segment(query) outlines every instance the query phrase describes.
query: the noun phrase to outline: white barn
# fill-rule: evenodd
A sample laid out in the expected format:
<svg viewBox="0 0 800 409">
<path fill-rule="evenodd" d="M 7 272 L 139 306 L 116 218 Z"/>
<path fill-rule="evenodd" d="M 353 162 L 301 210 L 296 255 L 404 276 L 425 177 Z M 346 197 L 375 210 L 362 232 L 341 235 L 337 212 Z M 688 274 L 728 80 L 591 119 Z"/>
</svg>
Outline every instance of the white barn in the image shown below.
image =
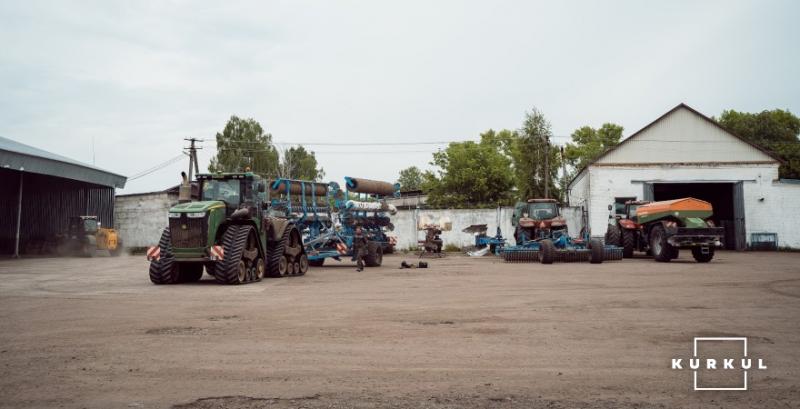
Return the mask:
<svg viewBox="0 0 800 409">
<path fill-rule="evenodd" d="M 567 195 L 570 206 L 581 207 L 587 212 L 587 219 L 593 236 L 601 237 L 605 233 L 609 215 L 608 205 L 632 199 L 663 200 L 689 196 L 708 201 L 713 204 L 716 222 L 726 228 L 726 248 L 742 250 L 748 247 L 755 233 L 776 233 L 779 246 L 800 248 L 800 184 L 779 180 L 780 159 L 727 130 L 708 117 L 684 104 L 680 104 L 626 139 L 613 149 L 609 150 L 580 171 L 569 184 Z"/>
</svg>

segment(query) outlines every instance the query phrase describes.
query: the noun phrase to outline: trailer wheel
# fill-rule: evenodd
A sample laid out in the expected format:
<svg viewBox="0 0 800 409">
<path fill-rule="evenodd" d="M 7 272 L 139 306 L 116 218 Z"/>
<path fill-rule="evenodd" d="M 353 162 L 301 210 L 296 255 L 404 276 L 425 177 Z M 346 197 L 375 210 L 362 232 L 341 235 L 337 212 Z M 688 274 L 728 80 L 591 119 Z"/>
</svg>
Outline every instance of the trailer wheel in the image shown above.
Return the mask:
<svg viewBox="0 0 800 409">
<path fill-rule="evenodd" d="M 604 256 L 604 247 L 602 243 L 599 239 L 591 239 L 589 243 L 590 255 L 590 264 L 599 264 L 603 262 Z"/>
<path fill-rule="evenodd" d="M 621 246 L 620 234 L 621 235 L 619 226 L 615 224 L 609 224 L 607 230 L 605 234 L 605 243 L 608 245 Z"/>
<path fill-rule="evenodd" d="M 692 254 L 694 258 L 697 262 L 704 263 L 710 262 L 714 258 L 715 248 L 713 247 L 707 247 L 707 253 L 702 253 L 702 247 L 693 247 L 692 250 Z"/>
<path fill-rule="evenodd" d="M 655 260 L 661 262 L 670 262 L 676 255 L 677 251 L 667 242 L 667 238 L 663 226 L 659 225 L 653 227 L 650 233 L 650 248 Z"/>
<path fill-rule="evenodd" d="M 539 253 L 539 261 L 543 264 L 552 264 L 554 260 L 555 256 L 555 247 L 553 243 L 549 238 L 545 240 L 541 241 L 540 245 L 541 247 Z"/>
<path fill-rule="evenodd" d="M 632 258 L 634 252 L 635 246 L 636 234 L 633 230 L 627 229 L 622 229 L 621 233 L 621 237 L 623 250 L 623 258 Z"/>
<path fill-rule="evenodd" d="M 151 282 L 158 285 L 167 284 L 176 284 L 179 280 L 179 274 L 178 267 L 171 250 L 171 237 L 169 228 L 165 228 L 159 241 L 160 253 L 160 259 L 151 261 L 149 269 L 149 275 Z"/>
<path fill-rule="evenodd" d="M 379 243 L 375 242 L 369 242 L 367 246 L 367 254 L 364 261 L 367 267 L 379 267 L 382 263 L 382 258 L 383 254 L 382 247 Z"/>
</svg>

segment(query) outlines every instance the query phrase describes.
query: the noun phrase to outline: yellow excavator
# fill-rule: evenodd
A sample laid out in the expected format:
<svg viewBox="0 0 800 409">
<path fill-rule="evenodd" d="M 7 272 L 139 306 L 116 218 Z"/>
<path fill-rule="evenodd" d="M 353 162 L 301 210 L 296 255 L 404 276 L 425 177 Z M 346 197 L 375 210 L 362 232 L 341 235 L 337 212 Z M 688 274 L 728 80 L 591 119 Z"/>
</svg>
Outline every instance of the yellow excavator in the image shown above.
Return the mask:
<svg viewBox="0 0 800 409">
<path fill-rule="evenodd" d="M 71 255 L 79 255 L 87 257 L 93 257 L 97 250 L 107 250 L 113 256 L 118 256 L 122 251 L 122 241 L 115 229 L 100 227 L 100 223 L 97 216 L 74 216 L 69 218 L 69 228 L 67 233 L 62 238 L 58 250 L 59 254 L 64 256 Z"/>
</svg>

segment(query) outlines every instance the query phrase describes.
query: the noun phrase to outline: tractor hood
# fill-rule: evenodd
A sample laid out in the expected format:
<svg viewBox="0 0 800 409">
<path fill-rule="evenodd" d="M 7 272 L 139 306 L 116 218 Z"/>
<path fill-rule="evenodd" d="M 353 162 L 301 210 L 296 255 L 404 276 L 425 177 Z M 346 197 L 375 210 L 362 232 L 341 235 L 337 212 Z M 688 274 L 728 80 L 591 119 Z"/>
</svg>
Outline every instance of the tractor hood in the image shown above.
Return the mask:
<svg viewBox="0 0 800 409">
<path fill-rule="evenodd" d="M 199 201 L 195 202 L 180 203 L 172 207 L 168 210 L 172 213 L 187 213 L 204 212 L 216 208 L 224 208 L 225 206 L 224 202 L 220 201 Z"/>
<path fill-rule="evenodd" d="M 551 219 L 539 220 L 527 217 L 523 217 L 519 219 L 519 225 L 524 228 L 552 228 L 566 226 L 566 221 L 562 216 L 558 216 Z"/>
</svg>

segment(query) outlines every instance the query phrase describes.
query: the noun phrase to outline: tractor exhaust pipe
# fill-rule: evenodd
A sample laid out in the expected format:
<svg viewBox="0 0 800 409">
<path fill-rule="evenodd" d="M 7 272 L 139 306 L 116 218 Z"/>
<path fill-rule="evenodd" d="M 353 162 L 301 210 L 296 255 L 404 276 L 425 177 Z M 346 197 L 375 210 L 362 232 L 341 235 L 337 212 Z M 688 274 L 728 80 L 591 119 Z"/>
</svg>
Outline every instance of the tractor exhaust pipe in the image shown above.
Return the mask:
<svg viewBox="0 0 800 409">
<path fill-rule="evenodd" d="M 178 202 L 182 203 L 191 202 L 191 186 L 186 173 L 185 172 L 181 172 L 182 179 L 182 183 L 179 187 L 179 191 Z"/>
</svg>

